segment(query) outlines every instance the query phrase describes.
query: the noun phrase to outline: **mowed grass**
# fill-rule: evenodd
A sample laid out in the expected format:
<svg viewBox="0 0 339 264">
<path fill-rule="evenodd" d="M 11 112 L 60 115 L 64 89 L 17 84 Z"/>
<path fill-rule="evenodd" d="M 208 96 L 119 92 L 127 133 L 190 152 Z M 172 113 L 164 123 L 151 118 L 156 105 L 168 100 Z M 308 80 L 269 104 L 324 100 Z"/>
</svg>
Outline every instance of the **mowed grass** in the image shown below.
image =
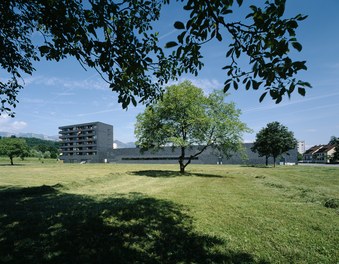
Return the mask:
<svg viewBox="0 0 339 264">
<path fill-rule="evenodd" d="M 0 165 L 0 262 L 15 263 L 338 263 L 339 227 L 338 211 L 339 187 L 339 168 L 329 167 L 279 166 L 275 168 L 235 166 L 193 165 L 187 167 L 187 175 L 179 175 L 177 165 L 90 164 L 61 164 L 54 162 L 21 162 L 16 166 Z"/>
</svg>

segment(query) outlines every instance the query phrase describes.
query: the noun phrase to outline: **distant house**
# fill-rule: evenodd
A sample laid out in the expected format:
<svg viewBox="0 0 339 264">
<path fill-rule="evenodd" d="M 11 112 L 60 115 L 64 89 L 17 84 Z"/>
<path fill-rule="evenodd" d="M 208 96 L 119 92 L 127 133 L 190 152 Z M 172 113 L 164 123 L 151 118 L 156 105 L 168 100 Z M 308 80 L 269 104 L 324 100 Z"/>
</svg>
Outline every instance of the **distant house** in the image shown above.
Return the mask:
<svg viewBox="0 0 339 264">
<path fill-rule="evenodd" d="M 314 161 L 314 157 L 313 155 L 320 149 L 325 145 L 316 145 L 307 150 L 303 153 L 303 162 L 309 163 L 316 162 Z"/>
<path fill-rule="evenodd" d="M 333 155 L 335 152 L 335 145 L 327 144 L 329 145 L 318 145 L 314 146 L 307 150 L 305 152 L 303 155 L 303 162 L 310 163 L 330 163 L 330 160 Z"/>
</svg>

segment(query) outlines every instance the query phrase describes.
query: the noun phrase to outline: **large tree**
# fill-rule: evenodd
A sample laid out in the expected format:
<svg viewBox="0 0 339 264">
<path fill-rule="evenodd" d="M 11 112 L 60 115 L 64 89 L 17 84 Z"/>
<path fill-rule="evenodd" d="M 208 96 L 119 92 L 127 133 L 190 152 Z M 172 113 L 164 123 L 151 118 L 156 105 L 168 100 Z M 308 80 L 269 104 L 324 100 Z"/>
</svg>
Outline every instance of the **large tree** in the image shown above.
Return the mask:
<svg viewBox="0 0 339 264">
<path fill-rule="evenodd" d="M 234 103 L 224 103 L 225 94 L 219 92 L 215 92 L 206 97 L 201 89 L 193 85 L 188 80 L 180 84 L 171 86 L 165 92 L 162 100 L 147 107 L 143 113 L 137 116 L 137 122 L 135 128 L 135 133 L 137 140 L 137 145 L 143 150 L 158 150 L 166 146 L 180 149 L 180 156 L 177 158 L 180 166 L 180 172 L 184 173 L 187 165 L 191 163 L 192 159 L 204 152 L 209 147 L 214 148 L 228 157 L 233 153 L 241 149 L 242 143 L 242 134 L 249 131 L 246 125 L 239 120 L 240 110 L 236 109 Z M 196 153 L 187 155 L 186 149 L 196 147 Z"/>
<path fill-rule="evenodd" d="M 34 70 L 33 63 L 43 57 L 48 60 L 58 61 L 72 56 L 85 68 L 94 68 L 108 84 L 111 89 L 118 93 L 118 100 L 125 109 L 131 103 L 135 105 L 139 102 L 149 103 L 158 98 L 163 92 L 163 85 L 170 80 L 184 73 L 191 73 L 196 75 L 203 66 L 201 48 L 205 43 L 215 40 L 224 43 L 226 59 L 224 68 L 226 72 L 224 91 L 232 87 L 236 89 L 242 85 L 247 89 L 264 89 L 260 101 L 268 94 L 278 103 L 286 93 L 289 97 L 296 87 L 301 96 L 305 94 L 305 87 L 311 87 L 309 83 L 297 79 L 296 74 L 301 70 L 306 70 L 305 61 L 295 61 L 290 56 L 291 48 L 301 52 L 302 46 L 296 39 L 296 29 L 305 16 L 299 14 L 290 18 L 284 16 L 285 0 L 258 1 L 257 5 L 249 5 L 248 14 L 240 21 L 231 19 L 230 15 L 234 9 L 247 7 L 242 0 L 223 0 L 217 1 L 195 0 L 122 0 L 118 1 L 108 0 L 0 0 L 0 66 L 4 71 L 0 84 L 0 111 L 14 116 L 13 109 L 16 105 L 18 92 L 23 86 L 21 79 L 24 74 L 32 74 Z M 163 6 L 168 4 L 181 6 L 188 14 L 183 21 L 175 21 L 174 26 L 177 31 L 177 36 L 166 44 L 167 52 L 158 37 L 158 31 L 152 27 L 159 18 Z M 247 57 L 249 67 L 243 69 L 238 66 L 239 59 Z"/>
<path fill-rule="evenodd" d="M 0 139 L 0 155 L 3 155 L 9 157 L 11 165 L 14 165 L 13 160 L 16 157 L 24 157 L 28 155 L 28 146 L 25 140 L 24 139 L 11 137 L 12 138 L 4 138 Z"/>
<path fill-rule="evenodd" d="M 266 156 L 266 165 L 268 165 L 268 158 L 273 157 L 274 168 L 276 162 L 276 158 L 281 155 L 296 147 L 298 141 L 294 137 L 294 133 L 288 130 L 288 128 L 278 122 L 272 122 L 268 123 L 266 127 L 261 129 L 256 135 L 256 139 L 251 149 L 259 154 L 259 156 Z"/>
</svg>

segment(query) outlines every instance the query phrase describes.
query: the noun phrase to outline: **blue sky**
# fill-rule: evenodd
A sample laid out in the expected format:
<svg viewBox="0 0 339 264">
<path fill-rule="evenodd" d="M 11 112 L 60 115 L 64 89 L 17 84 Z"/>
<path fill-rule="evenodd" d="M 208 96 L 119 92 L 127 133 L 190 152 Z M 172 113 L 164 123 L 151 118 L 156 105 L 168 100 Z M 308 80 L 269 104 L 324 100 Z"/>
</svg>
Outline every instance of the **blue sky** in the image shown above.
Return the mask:
<svg viewBox="0 0 339 264">
<path fill-rule="evenodd" d="M 305 98 L 296 93 L 292 95 L 291 99 L 285 98 L 281 103 L 277 105 L 267 97 L 261 104 L 258 100 L 262 91 L 246 91 L 245 89 L 231 90 L 225 101 L 233 101 L 242 111 L 241 118 L 255 133 L 244 135 L 244 141 L 249 142 L 255 140 L 255 134 L 268 123 L 274 121 L 279 121 L 293 131 L 297 140 L 305 140 L 307 146 L 327 143 L 332 135 L 339 136 L 339 15 L 339 0 L 287 0 L 286 15 L 294 15 L 300 13 L 309 15 L 308 19 L 302 22 L 297 32 L 299 41 L 303 44 L 303 52 L 294 55 L 301 60 L 307 60 L 308 70 L 299 75 L 300 79 L 310 82 L 314 88 L 308 90 Z M 15 110 L 16 118 L 10 118 L 4 114 L 0 118 L 0 130 L 13 133 L 25 132 L 40 133 L 52 136 L 57 135 L 59 126 L 85 122 L 100 121 L 114 125 L 114 138 L 124 142 L 135 141 L 134 134 L 134 126 L 137 114 L 143 111 L 144 106 L 130 107 L 126 112 L 117 102 L 117 97 L 100 78 L 95 71 L 85 71 L 76 61 L 69 59 L 57 63 L 42 61 L 35 64 L 36 70 L 32 76 L 25 77 L 25 89 L 20 92 L 19 97 L 20 102 Z M 214 42 L 204 48 L 204 68 L 197 77 L 191 76 L 183 76 L 179 81 L 189 79 L 197 86 L 202 88 L 207 92 L 216 89 L 222 89 L 223 83 L 226 78 L 225 73 L 221 69 L 225 64 L 225 51 L 227 47 Z M 159 25 L 160 38 L 164 42 L 172 40 L 176 33 L 173 29 L 173 22 L 180 19 L 180 13 L 177 6 L 173 5 L 165 10 Z M 243 10 L 239 15 L 247 14 L 247 10 Z"/>
</svg>

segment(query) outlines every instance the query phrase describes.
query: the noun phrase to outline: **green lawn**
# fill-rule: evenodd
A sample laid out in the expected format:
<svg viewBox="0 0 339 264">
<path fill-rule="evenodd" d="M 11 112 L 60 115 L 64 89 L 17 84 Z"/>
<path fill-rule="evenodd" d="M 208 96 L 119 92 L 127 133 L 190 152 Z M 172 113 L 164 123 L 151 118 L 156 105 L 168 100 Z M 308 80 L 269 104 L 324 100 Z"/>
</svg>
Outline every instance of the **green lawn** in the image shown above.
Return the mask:
<svg viewBox="0 0 339 264">
<path fill-rule="evenodd" d="M 189 165 L 187 175 L 181 176 L 177 171 L 179 165 L 73 164 L 63 164 L 55 162 L 20 161 L 17 166 L 6 165 L 4 160 L 0 160 L 0 263 L 338 263 L 339 227 L 339 208 L 333 208 L 339 203 L 339 168 L 322 167 L 280 166 L 276 168 L 245 167 L 239 166 Z"/>
</svg>

